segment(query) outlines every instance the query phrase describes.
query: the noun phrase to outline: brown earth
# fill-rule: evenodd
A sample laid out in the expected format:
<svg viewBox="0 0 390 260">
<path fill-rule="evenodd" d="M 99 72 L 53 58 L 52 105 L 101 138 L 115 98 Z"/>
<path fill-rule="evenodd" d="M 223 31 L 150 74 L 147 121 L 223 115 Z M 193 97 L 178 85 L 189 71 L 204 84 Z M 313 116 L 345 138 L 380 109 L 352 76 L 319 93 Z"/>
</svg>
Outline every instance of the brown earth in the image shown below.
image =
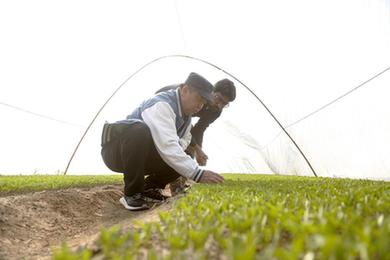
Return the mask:
<svg viewBox="0 0 390 260">
<path fill-rule="evenodd" d="M 65 242 L 72 248 L 76 248 L 80 246 L 91 246 L 97 238 L 102 227 L 109 227 L 115 225 L 119 225 L 126 229 L 133 226 L 135 220 L 145 222 L 158 221 L 158 211 L 170 209 L 173 198 L 163 204 L 147 211 L 131 212 L 124 209 L 118 200 L 122 195 L 122 185 L 108 185 L 89 188 L 77 188 L 49 191 L 43 191 L 11 196 L 0 197 L 0 259 L 50 259 L 53 250 Z"/>
</svg>

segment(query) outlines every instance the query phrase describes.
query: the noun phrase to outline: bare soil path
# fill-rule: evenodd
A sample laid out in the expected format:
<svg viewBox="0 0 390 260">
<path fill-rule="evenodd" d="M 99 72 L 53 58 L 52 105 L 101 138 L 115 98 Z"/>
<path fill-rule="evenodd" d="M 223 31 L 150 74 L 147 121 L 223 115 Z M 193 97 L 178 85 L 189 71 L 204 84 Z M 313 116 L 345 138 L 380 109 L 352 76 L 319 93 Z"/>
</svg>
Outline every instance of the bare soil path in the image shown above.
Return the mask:
<svg viewBox="0 0 390 260">
<path fill-rule="evenodd" d="M 132 212 L 126 210 L 119 204 L 119 199 L 122 195 L 123 185 L 109 185 L 89 188 L 75 188 L 60 190 L 35 192 L 12 196 L 0 197 L 0 259 L 50 259 L 53 248 L 57 248 L 64 242 L 73 247 L 94 243 L 102 227 L 109 227 L 118 224 L 125 228 L 131 228 L 135 220 L 140 220 L 144 222 L 153 221 L 158 221 L 158 211 L 170 209 L 172 200 L 148 211 Z"/>
</svg>

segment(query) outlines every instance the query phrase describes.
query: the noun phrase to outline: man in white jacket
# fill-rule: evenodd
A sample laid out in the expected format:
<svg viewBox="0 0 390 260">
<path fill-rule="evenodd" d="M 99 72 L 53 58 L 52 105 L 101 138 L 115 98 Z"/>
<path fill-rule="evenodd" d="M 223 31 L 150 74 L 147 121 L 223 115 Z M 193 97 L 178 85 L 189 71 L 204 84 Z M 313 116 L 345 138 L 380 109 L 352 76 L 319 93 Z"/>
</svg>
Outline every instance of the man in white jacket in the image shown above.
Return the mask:
<svg viewBox="0 0 390 260">
<path fill-rule="evenodd" d="M 164 199 L 160 191 L 165 185 L 182 176 L 197 182 L 210 183 L 222 183 L 225 179 L 220 175 L 212 171 L 199 168 L 198 164 L 188 155 L 184 152 L 191 140 L 191 116 L 201 110 L 206 103 L 212 101 L 211 93 L 213 88 L 212 84 L 194 71 L 178 89 L 160 93 L 145 101 L 123 120 L 112 124 L 105 125 L 102 137 L 102 156 L 105 163 L 111 170 L 124 173 L 124 196 L 119 200 L 127 210 L 140 210 L 149 208 L 149 202 Z"/>
</svg>

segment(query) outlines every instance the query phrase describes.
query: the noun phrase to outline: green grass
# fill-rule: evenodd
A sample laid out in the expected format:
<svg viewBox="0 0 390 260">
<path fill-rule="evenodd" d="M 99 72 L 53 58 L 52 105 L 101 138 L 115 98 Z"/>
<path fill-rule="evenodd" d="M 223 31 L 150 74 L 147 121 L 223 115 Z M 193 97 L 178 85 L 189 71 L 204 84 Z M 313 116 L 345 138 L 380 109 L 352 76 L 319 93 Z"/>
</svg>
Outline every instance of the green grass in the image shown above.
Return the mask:
<svg viewBox="0 0 390 260">
<path fill-rule="evenodd" d="M 221 185 L 195 185 L 186 196 L 176 201 L 172 211 L 160 213 L 160 222 L 142 224 L 136 229 L 124 231 L 117 227 L 102 231 L 98 244 L 100 257 L 104 259 L 130 259 L 134 258 L 149 259 L 301 259 L 390 259 L 390 183 L 374 181 L 345 179 L 252 175 L 225 175 L 227 181 Z M 88 249 L 74 254 L 65 248 L 54 254 L 54 259 L 90 258 L 92 254 Z"/>
<path fill-rule="evenodd" d="M 31 175 L 27 176 L 0 176 L 0 196 L 29 192 L 31 191 L 48 190 L 60 189 L 74 187 L 84 187 L 100 185 L 107 184 L 123 184 L 123 179 L 122 175 L 99 175 L 71 176 L 67 176 L 39 175 Z"/>
</svg>

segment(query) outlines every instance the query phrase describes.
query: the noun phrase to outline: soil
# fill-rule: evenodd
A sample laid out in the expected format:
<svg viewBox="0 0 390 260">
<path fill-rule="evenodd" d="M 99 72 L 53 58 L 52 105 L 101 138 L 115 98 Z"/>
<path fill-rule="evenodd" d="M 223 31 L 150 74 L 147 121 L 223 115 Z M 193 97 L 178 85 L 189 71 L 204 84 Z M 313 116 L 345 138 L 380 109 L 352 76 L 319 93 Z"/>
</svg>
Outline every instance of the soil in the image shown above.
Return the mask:
<svg viewBox="0 0 390 260">
<path fill-rule="evenodd" d="M 114 225 L 119 225 L 126 229 L 133 226 L 135 220 L 145 222 L 158 221 L 158 211 L 171 209 L 173 198 L 150 210 L 136 212 L 125 210 L 118 200 L 122 195 L 123 185 L 108 185 L 89 188 L 74 188 L 61 190 L 43 191 L 10 196 L 0 197 L 0 259 L 51 259 L 52 250 L 60 247 L 63 242 L 74 249 L 81 246 L 91 247 L 97 238 L 102 227 L 110 227 Z"/>
</svg>

